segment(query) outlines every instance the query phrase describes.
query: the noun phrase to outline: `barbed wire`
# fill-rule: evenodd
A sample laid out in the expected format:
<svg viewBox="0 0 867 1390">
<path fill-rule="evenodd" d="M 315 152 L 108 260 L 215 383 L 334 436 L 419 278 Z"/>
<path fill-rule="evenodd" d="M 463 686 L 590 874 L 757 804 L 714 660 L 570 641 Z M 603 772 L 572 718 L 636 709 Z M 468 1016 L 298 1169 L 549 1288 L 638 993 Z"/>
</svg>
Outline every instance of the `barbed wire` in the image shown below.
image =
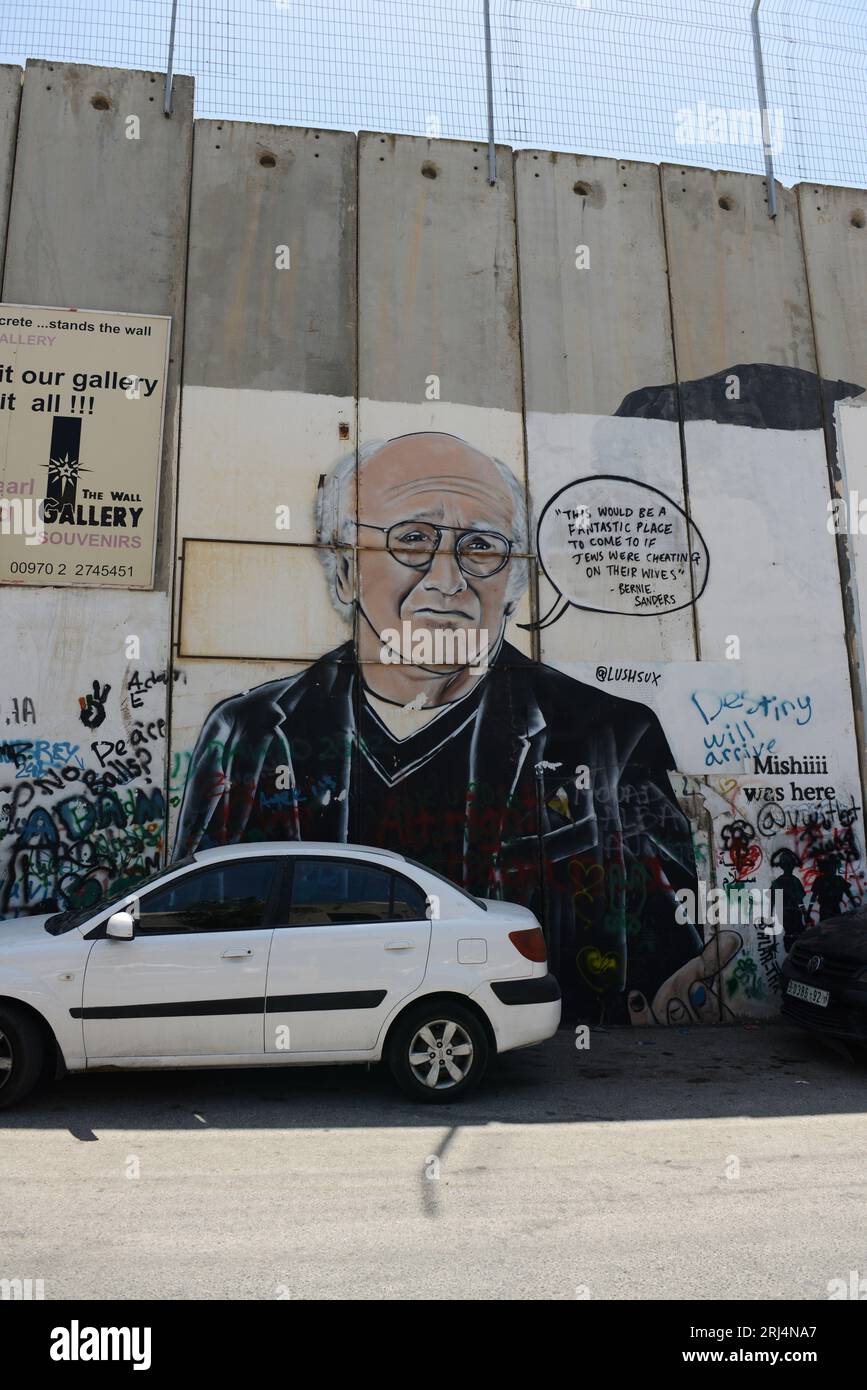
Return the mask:
<svg viewBox="0 0 867 1390">
<path fill-rule="evenodd" d="M 496 139 L 512 145 L 761 172 L 764 167 L 751 29 L 752 0 L 490 0 Z M 358 130 L 366 129 L 478 140 L 486 135 L 483 0 L 278 0 L 179 0 L 174 71 L 195 75 L 197 116 Z M 867 3 L 863 0 L 762 0 L 760 19 L 775 170 L 784 182 L 807 180 L 867 187 Z M 0 24 L 0 61 L 20 63 L 31 57 L 165 71 L 172 0 L 4 0 Z"/>
</svg>

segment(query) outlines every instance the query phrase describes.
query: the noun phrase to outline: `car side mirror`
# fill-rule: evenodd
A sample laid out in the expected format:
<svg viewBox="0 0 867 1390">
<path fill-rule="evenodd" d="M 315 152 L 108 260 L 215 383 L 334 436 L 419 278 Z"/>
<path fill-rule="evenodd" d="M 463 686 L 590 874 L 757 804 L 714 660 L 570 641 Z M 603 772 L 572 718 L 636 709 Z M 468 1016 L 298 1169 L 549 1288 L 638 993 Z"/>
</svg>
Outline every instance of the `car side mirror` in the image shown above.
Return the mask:
<svg viewBox="0 0 867 1390">
<path fill-rule="evenodd" d="M 129 940 L 133 938 L 134 932 L 134 917 L 127 911 L 120 911 L 111 915 L 107 922 L 106 931 L 107 937 L 120 940 Z"/>
</svg>

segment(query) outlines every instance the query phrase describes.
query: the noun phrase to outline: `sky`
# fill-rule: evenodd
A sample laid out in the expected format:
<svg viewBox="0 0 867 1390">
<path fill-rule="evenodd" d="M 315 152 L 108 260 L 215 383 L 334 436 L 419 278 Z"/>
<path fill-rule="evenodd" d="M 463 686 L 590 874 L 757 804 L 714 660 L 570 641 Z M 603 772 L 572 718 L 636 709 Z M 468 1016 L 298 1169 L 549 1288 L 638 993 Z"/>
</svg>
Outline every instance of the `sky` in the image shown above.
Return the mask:
<svg viewBox="0 0 867 1390">
<path fill-rule="evenodd" d="M 764 165 L 750 20 L 752 0 L 491 0 L 495 135 L 502 144 L 762 172 Z M 174 70 L 196 76 L 196 115 L 328 128 L 384 130 L 465 139 L 487 138 L 483 0 L 179 0 Z M 775 174 L 783 183 L 812 180 L 867 188 L 867 0 L 762 0 L 760 12 Z M 1 0 L 0 61 L 21 63 L 30 56 L 165 71 L 172 0 Z"/>
</svg>

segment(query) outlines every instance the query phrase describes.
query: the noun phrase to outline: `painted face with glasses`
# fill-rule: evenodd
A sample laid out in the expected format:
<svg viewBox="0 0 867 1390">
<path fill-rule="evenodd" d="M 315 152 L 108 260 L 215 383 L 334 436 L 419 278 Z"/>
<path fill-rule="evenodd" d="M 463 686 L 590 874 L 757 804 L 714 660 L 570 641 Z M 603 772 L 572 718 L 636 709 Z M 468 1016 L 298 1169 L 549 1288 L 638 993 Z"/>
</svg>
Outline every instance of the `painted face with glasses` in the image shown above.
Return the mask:
<svg viewBox="0 0 867 1390">
<path fill-rule="evenodd" d="M 386 536 L 386 549 L 400 563 L 410 568 L 429 570 L 446 536 L 446 549 L 453 549 L 458 567 L 465 576 L 477 578 L 493 577 L 508 563 L 513 543 L 500 533 L 476 528 L 443 527 L 428 521 L 402 521 L 388 528 L 359 522 L 360 529 L 377 530 Z"/>
<path fill-rule="evenodd" d="M 464 629 L 485 632 L 490 661 L 496 653 L 516 601 L 506 599 L 514 541 L 514 503 L 509 488 L 490 458 L 453 436 L 430 433 L 393 440 L 363 465 L 359 477 L 357 576 L 359 608 L 358 649 L 367 685 L 383 697 L 405 703 L 433 676 L 447 679 L 446 688 L 426 693 L 429 704 L 455 699 L 468 673 L 381 663 L 382 633 L 409 621 L 413 632 Z M 342 566 L 341 592 L 351 601 L 351 572 L 346 561 Z"/>
</svg>

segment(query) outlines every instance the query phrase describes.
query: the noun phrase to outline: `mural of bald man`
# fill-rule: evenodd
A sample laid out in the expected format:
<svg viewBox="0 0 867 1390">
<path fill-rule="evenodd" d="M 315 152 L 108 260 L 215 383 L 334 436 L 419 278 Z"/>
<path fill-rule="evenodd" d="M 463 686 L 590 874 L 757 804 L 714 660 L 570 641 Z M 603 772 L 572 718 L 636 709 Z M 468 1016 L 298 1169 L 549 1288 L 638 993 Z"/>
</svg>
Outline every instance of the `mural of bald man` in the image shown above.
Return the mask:
<svg viewBox="0 0 867 1390">
<path fill-rule="evenodd" d="M 507 467 L 454 436 L 425 432 L 374 446 L 336 466 L 318 497 L 319 536 L 333 602 L 354 625 L 354 637 L 296 676 L 271 682 L 218 704 L 205 723 L 193 755 L 178 826 L 175 854 L 232 842 L 289 838 L 379 844 L 424 862 L 476 895 L 525 903 L 544 920 L 567 1011 L 572 1017 L 651 1021 L 654 1001 L 665 1019 L 691 1015 L 681 995 L 713 972 L 695 929 L 675 920 L 675 890 L 696 887 L 690 828 L 674 797 L 667 774 L 674 761 L 655 713 L 638 702 L 618 698 L 524 657 L 504 636 L 528 579 L 526 516 L 522 487 Z M 408 630 L 414 635 L 463 634 L 472 652 L 472 634 L 485 633 L 486 663 L 411 659 L 404 650 L 384 661 L 383 632 Z M 335 514 L 342 549 L 329 544 Z"/>
</svg>

